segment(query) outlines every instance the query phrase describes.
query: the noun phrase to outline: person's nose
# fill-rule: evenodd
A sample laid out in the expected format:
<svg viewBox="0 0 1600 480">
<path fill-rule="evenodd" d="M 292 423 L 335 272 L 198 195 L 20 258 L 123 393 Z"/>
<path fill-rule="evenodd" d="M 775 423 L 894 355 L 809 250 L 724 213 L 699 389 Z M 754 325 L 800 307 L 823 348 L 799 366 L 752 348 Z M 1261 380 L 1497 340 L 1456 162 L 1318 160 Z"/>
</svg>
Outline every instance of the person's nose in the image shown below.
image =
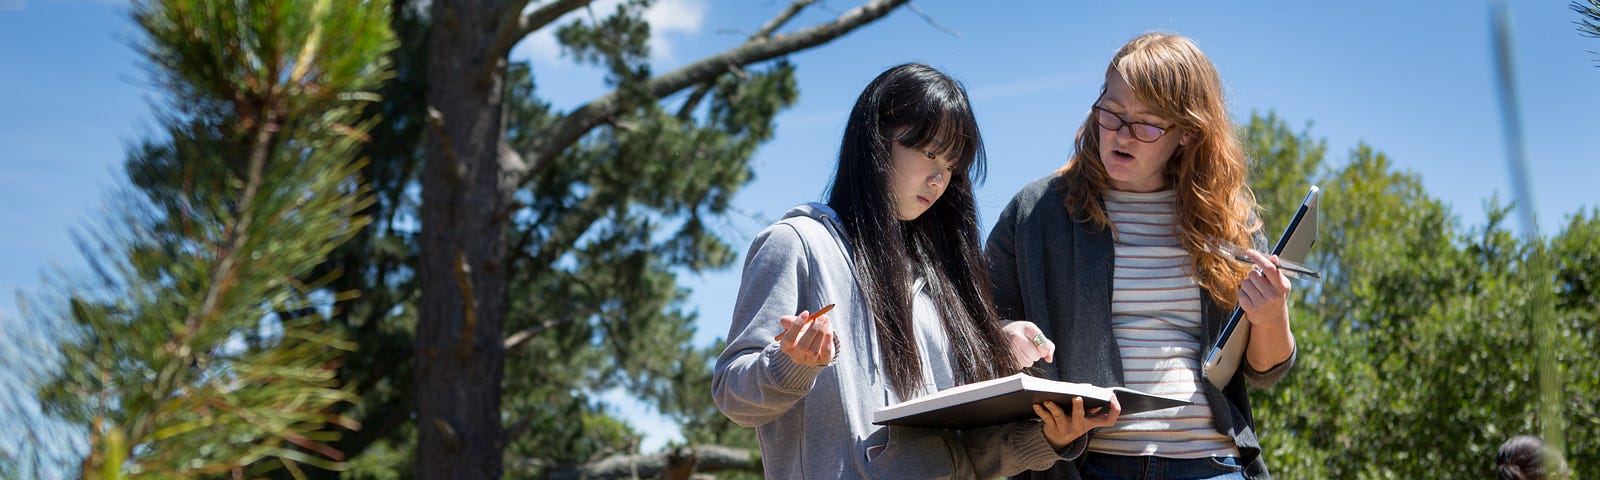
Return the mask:
<svg viewBox="0 0 1600 480">
<path fill-rule="evenodd" d="M 1114 136 L 1119 144 L 1125 144 L 1135 139 L 1132 129 L 1132 124 L 1128 123 L 1122 123 L 1114 132 Z"/>
<path fill-rule="evenodd" d="M 935 189 L 939 189 L 946 185 L 946 179 L 947 181 L 946 172 L 942 169 L 928 177 L 928 184 Z"/>
</svg>

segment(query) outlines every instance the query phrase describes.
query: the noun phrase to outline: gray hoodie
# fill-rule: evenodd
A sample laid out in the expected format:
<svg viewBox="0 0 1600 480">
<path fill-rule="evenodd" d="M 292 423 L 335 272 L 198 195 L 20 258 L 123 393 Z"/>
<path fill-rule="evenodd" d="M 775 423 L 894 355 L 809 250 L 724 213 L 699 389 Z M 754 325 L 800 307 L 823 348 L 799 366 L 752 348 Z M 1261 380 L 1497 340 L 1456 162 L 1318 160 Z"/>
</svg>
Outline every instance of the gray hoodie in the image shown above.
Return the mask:
<svg viewBox="0 0 1600 480">
<path fill-rule="evenodd" d="M 874 410 L 900 401 L 880 366 L 874 325 L 851 266 L 849 247 L 835 213 L 825 204 L 813 203 L 796 207 L 756 237 L 747 256 L 726 350 L 721 354 L 713 376 L 713 393 L 719 410 L 737 424 L 757 428 L 766 478 L 990 478 L 1050 467 L 1058 461 L 1075 459 L 1087 444 L 1082 438 L 1058 452 L 1051 449 L 1037 420 L 962 431 L 877 426 L 870 423 Z M 814 310 L 830 303 L 838 304 L 828 315 L 837 337 L 837 352 L 831 364 L 823 367 L 794 364 L 773 339 L 781 332 L 779 317 Z M 954 386 L 953 365 L 943 327 L 920 280 L 912 309 L 924 373 L 923 394 Z"/>
</svg>

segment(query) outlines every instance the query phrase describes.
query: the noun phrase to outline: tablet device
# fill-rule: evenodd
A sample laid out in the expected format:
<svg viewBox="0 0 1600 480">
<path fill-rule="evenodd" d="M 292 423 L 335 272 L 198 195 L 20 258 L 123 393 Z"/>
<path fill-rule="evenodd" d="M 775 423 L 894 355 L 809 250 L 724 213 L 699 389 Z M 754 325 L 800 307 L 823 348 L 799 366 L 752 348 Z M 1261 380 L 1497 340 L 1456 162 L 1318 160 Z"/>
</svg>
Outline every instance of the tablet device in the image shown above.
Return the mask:
<svg viewBox="0 0 1600 480">
<path fill-rule="evenodd" d="M 1220 389 L 1228 384 L 1240 365 L 1250 334 L 1250 323 L 1245 320 L 1243 308 L 1235 308 L 1223 327 L 1215 343 L 1209 348 L 1201 368 L 1204 377 Z M 1317 229 L 1319 187 L 1313 185 L 1271 252 L 1282 260 L 1304 263 L 1311 248 L 1317 240 Z"/>
</svg>

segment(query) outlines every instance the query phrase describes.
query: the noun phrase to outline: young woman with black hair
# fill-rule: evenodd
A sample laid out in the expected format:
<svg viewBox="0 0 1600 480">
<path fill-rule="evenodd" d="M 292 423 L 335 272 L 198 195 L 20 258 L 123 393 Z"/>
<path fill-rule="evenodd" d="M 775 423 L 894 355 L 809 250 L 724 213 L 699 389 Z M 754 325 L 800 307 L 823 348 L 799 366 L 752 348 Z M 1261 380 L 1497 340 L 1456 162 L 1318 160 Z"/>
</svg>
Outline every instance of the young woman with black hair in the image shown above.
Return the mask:
<svg viewBox="0 0 1600 480">
<path fill-rule="evenodd" d="M 1028 321 L 1001 325 L 994 312 L 980 240 L 972 184 L 984 169 L 981 138 L 964 89 L 946 75 L 925 65 L 906 63 L 883 72 L 862 92 L 849 117 L 827 203 L 799 205 L 757 236 L 747 256 L 727 348 L 719 358 L 714 374 L 714 395 L 719 409 L 736 423 L 757 428 L 767 478 L 990 478 L 1043 468 L 1076 457 L 1084 448 L 1083 432 L 1115 422 L 1116 408 L 1086 418 L 1080 399 L 1071 405 L 1036 404 L 1040 419 L 964 431 L 874 426 L 870 420 L 875 409 L 961 384 L 1001 377 L 1051 354 L 1052 343 L 1026 340 L 1040 331 Z M 829 304 L 838 305 L 830 314 L 811 318 L 810 312 Z"/>
</svg>

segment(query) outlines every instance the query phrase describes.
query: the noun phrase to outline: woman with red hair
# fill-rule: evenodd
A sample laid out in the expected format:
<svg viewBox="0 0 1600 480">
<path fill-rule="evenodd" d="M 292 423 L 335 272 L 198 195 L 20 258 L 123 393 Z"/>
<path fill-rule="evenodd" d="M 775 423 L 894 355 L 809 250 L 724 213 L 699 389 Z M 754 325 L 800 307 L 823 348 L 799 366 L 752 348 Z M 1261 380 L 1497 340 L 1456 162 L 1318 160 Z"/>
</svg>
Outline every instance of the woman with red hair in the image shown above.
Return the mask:
<svg viewBox="0 0 1600 480">
<path fill-rule="evenodd" d="M 1214 65 L 1189 38 L 1152 32 L 1133 39 L 1116 52 L 1105 73 L 1105 83 L 1078 130 L 1075 155 L 1062 169 L 1023 188 L 1005 209 L 986 242 L 996 305 L 1001 317 L 1034 321 L 1056 344 L 1055 362 L 1043 365 L 1047 377 L 1073 382 L 1124 386 L 1154 394 L 1191 400 L 1191 406 L 1120 416 L 1113 426 L 1091 431 L 1086 454 L 1076 462 L 1060 462 L 1050 470 L 1031 473 L 1032 478 L 1267 478 L 1246 393 L 1246 382 L 1261 388 L 1275 383 L 1292 366 L 1296 350 L 1286 300 L 1291 286 L 1272 258 L 1251 250 L 1254 266 L 1206 252 L 1214 239 L 1245 245 L 1264 246 L 1255 199 L 1246 182 L 1249 167 L 1226 109 L 1221 82 Z M 1201 377 L 1201 362 L 1234 307 L 1242 307 L 1253 330 L 1240 374 L 1220 389 Z"/>
</svg>

